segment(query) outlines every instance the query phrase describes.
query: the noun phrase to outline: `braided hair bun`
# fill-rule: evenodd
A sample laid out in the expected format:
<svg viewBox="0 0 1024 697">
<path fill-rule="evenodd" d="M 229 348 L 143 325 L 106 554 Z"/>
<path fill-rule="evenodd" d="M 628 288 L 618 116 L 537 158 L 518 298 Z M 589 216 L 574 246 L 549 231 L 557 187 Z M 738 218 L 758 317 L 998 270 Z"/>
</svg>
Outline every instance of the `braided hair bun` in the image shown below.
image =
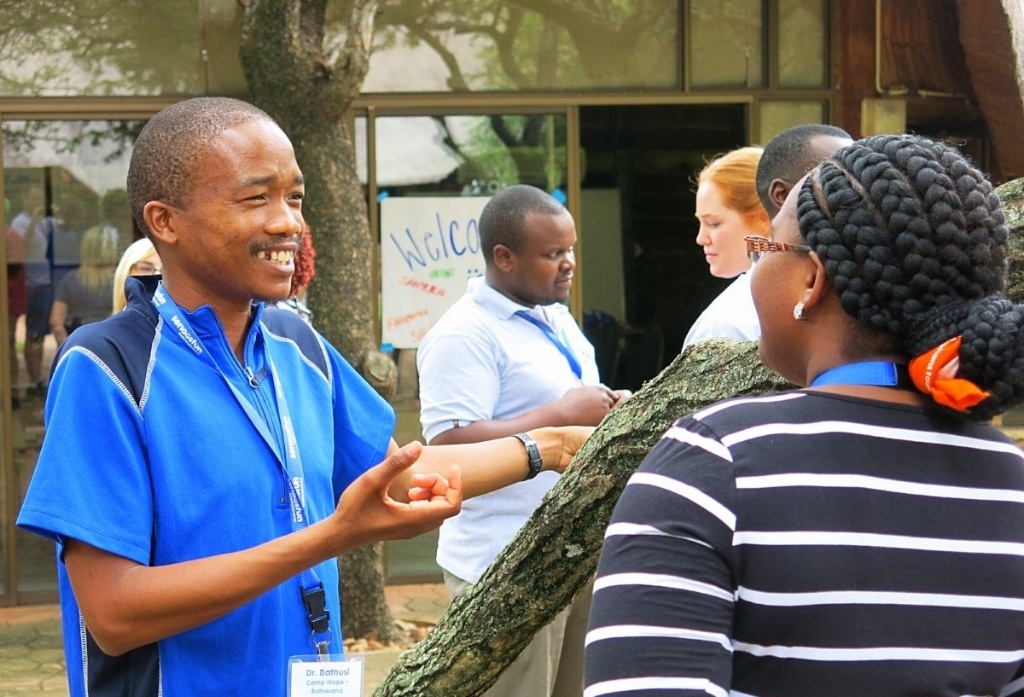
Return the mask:
<svg viewBox="0 0 1024 697">
<path fill-rule="evenodd" d="M 989 395 L 965 412 L 970 419 L 986 420 L 1024 400 L 1024 311 L 1002 296 L 1007 269 L 1007 228 L 997 194 L 981 172 L 953 146 L 915 135 L 885 135 L 863 139 L 841 149 L 812 172 L 798 193 L 798 228 L 821 260 L 847 314 L 874 329 L 894 336 L 912 359 L 957 336 L 961 337 L 956 377 L 969 381 Z"/>
</svg>

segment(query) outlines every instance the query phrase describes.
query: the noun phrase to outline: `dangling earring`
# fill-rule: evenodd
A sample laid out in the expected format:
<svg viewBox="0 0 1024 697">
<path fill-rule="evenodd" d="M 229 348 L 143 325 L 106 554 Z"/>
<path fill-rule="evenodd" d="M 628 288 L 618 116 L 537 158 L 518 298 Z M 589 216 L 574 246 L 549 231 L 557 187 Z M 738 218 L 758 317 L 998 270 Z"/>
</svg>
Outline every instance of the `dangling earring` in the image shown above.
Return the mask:
<svg viewBox="0 0 1024 697">
<path fill-rule="evenodd" d="M 804 314 L 804 305 L 802 301 L 801 302 L 797 302 L 793 309 L 793 316 L 795 320 L 800 321 L 806 321 Z"/>
</svg>

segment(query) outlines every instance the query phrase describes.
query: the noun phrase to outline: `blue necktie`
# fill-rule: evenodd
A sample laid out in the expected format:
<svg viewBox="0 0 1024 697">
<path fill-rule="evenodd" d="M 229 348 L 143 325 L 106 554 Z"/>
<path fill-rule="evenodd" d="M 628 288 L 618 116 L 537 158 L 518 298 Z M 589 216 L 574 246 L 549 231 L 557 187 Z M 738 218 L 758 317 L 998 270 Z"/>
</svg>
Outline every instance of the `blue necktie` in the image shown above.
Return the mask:
<svg viewBox="0 0 1024 697">
<path fill-rule="evenodd" d="M 551 327 L 546 323 L 531 315 L 526 310 L 520 310 L 515 312 L 516 315 L 522 317 L 542 330 L 546 336 L 558 349 L 565 357 L 568 362 L 570 367 L 577 378 L 582 378 L 582 369 L 578 360 L 569 347 L 564 344 L 555 334 Z"/>
</svg>

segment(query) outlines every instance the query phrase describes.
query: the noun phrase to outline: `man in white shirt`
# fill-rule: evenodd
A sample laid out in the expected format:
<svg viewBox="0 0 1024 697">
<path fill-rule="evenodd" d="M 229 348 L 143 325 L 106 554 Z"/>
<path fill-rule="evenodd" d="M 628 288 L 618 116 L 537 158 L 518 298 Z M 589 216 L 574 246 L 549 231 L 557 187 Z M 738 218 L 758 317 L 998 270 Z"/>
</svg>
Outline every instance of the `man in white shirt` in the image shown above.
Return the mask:
<svg viewBox="0 0 1024 697">
<path fill-rule="evenodd" d="M 467 294 L 456 302 L 426 335 L 418 350 L 422 428 L 429 444 L 445 444 L 475 442 L 515 434 L 537 427 L 564 425 L 595 425 L 628 395 L 601 385 L 592 347 L 565 306 L 574 274 L 576 233 L 573 218 L 561 204 L 539 188 L 521 185 L 502 190 L 490 200 L 479 218 L 481 245 L 486 264 L 485 277 L 470 280 Z M 474 584 L 536 509 L 545 493 L 555 484 L 558 475 L 548 472 L 463 503 L 462 512 L 441 528 L 437 557 L 450 592 L 455 596 Z M 535 697 L 582 695 L 582 657 L 590 595 L 588 591 L 539 634 L 486 694 L 490 697 L 524 695 Z"/>
</svg>

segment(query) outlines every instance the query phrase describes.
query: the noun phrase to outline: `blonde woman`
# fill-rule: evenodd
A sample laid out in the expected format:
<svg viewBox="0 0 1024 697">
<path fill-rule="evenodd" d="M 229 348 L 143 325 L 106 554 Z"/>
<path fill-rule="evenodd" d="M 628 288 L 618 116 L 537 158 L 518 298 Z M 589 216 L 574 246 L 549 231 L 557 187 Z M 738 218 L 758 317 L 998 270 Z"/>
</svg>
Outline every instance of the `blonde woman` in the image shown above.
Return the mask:
<svg viewBox="0 0 1024 697">
<path fill-rule="evenodd" d="M 712 277 L 735 279 L 705 310 L 692 325 L 684 341 L 684 347 L 710 338 L 723 337 L 743 341 L 756 339 L 761 334 L 750 291 L 749 271 L 751 264 L 747 255 L 744 238 L 751 235 L 767 236 L 771 223 L 756 191 L 756 174 L 763 148 L 750 146 L 737 149 L 711 160 L 698 175 L 695 215 L 700 223 L 696 241 L 703 249 Z"/>
<path fill-rule="evenodd" d="M 117 259 L 118 240 L 116 231 L 109 227 L 97 225 L 89 229 L 84 235 L 80 244 L 80 265 L 63 277 L 56 287 L 49 320 L 50 328 L 59 346 L 64 341 L 69 333 L 79 326 L 104 319 L 108 314 L 113 274 Z"/>
<path fill-rule="evenodd" d="M 161 260 L 155 248 L 150 240 L 144 237 L 130 244 L 123 254 L 114 273 L 112 293 L 113 300 L 112 309 L 112 314 L 118 314 L 126 305 L 126 300 L 124 287 L 127 277 L 160 274 L 162 270 Z"/>
</svg>

